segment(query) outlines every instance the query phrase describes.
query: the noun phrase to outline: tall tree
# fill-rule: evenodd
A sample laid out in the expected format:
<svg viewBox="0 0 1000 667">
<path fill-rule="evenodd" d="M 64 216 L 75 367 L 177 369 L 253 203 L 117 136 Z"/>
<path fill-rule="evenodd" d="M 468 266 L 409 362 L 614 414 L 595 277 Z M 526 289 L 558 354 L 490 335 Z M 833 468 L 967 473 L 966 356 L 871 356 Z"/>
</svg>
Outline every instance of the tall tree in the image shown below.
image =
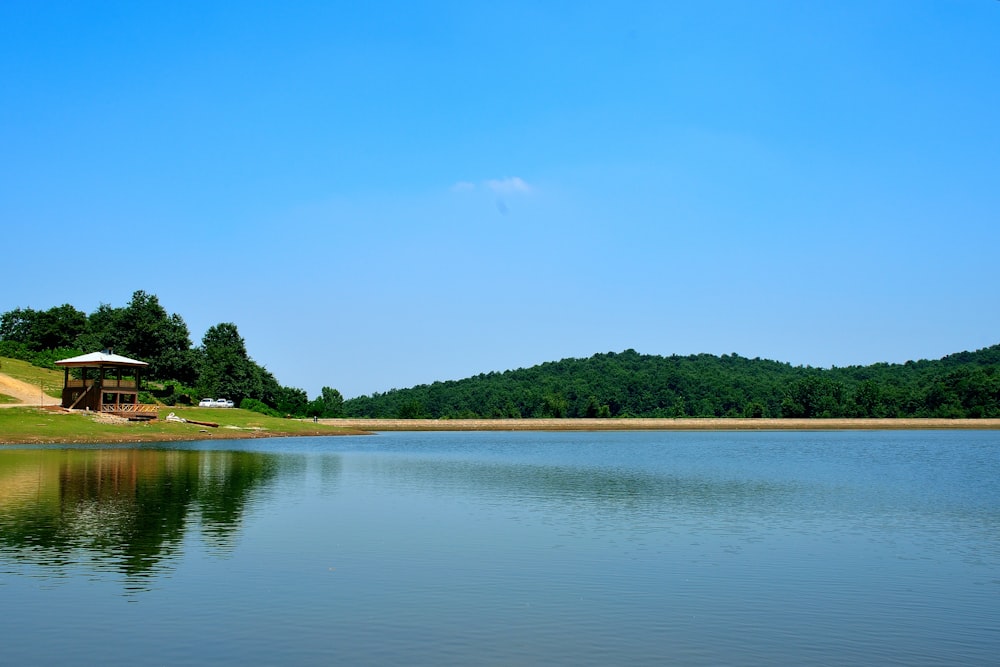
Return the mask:
<svg viewBox="0 0 1000 667">
<path fill-rule="evenodd" d="M 39 314 L 39 320 L 36 331 L 36 336 L 40 349 L 72 348 L 77 346 L 78 338 L 85 333 L 87 326 L 87 315 L 69 304 L 64 304 L 52 308 Z"/>
<path fill-rule="evenodd" d="M 276 408 L 278 411 L 286 415 L 306 415 L 309 403 L 307 393 L 303 389 L 291 387 L 283 387 L 280 392 Z"/>
<path fill-rule="evenodd" d="M 157 297 L 141 291 L 135 291 L 128 305 L 121 311 L 118 326 L 119 340 L 129 352 L 143 358 L 158 361 L 165 353 L 186 350 L 192 347 L 187 327 L 178 314 L 168 315 L 166 311 L 160 304 Z"/>
<path fill-rule="evenodd" d="M 79 337 L 80 346 L 89 349 L 112 349 L 117 353 L 136 358 L 149 363 L 148 376 L 158 379 L 172 379 L 188 384 L 195 382 L 197 356 L 193 350 L 188 328 L 179 314 L 169 314 L 161 305 L 157 297 L 140 290 L 133 293 L 131 300 L 124 308 L 116 308 L 103 304 L 89 317 L 87 332 Z"/>
<path fill-rule="evenodd" d="M 240 335 L 234 323 L 220 323 L 208 329 L 203 338 L 200 353 L 198 388 L 203 396 L 230 398 L 238 404 L 243 398 L 255 398 L 259 400 L 263 392 L 263 384 L 260 369 L 250 358 L 247 352 L 244 339 Z"/>
<path fill-rule="evenodd" d="M 87 316 L 69 304 L 65 304 L 41 312 L 30 308 L 17 308 L 0 315 L 0 340 L 22 343 L 30 350 L 35 351 L 76 347 L 78 338 L 87 330 Z"/>
<path fill-rule="evenodd" d="M 318 400 L 320 408 L 319 416 L 327 418 L 334 418 L 343 416 L 343 406 L 344 400 L 342 395 L 338 390 L 324 386 L 321 390 L 321 394 Z"/>
<path fill-rule="evenodd" d="M 78 338 L 78 346 L 88 352 L 104 349 L 109 349 L 117 346 L 117 326 L 120 315 L 120 308 L 114 308 L 108 304 L 101 303 L 88 317 L 86 331 Z"/>
<path fill-rule="evenodd" d="M 31 327 L 35 317 L 35 311 L 29 308 L 16 308 L 0 315 L 0 340 L 18 343 L 26 344 L 31 337 Z"/>
</svg>

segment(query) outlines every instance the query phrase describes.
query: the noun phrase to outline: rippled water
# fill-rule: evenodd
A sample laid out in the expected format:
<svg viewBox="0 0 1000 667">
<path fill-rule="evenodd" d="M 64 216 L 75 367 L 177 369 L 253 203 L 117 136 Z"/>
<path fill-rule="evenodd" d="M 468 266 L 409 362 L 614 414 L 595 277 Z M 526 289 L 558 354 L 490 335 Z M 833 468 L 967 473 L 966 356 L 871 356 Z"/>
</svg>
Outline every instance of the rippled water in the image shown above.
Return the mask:
<svg viewBox="0 0 1000 667">
<path fill-rule="evenodd" d="M 401 433 L 356 437 L 195 443 L 177 448 L 1 449 L 0 454 L 0 605 L 3 664 L 417 664 L 705 664 L 975 664 L 994 664 L 1000 654 L 1000 433 L 983 431 L 954 432 L 666 433 Z"/>
</svg>

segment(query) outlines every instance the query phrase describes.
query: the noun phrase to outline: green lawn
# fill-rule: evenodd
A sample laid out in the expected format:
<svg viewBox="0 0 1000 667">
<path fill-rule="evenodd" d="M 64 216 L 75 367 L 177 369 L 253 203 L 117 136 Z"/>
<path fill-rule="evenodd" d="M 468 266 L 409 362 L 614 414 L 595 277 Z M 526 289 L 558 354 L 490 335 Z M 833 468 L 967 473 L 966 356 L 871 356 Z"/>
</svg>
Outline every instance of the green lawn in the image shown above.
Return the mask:
<svg viewBox="0 0 1000 667">
<path fill-rule="evenodd" d="M 238 409 L 182 408 L 161 408 L 158 420 L 150 422 L 103 422 L 96 415 L 83 412 L 67 412 L 60 409 L 40 409 L 36 407 L 0 408 L 0 444 L 35 443 L 95 443 L 150 442 L 215 439 L 236 439 L 260 437 L 353 434 L 361 431 L 316 424 L 309 420 L 284 419 L 265 416 L 254 412 Z M 218 423 L 218 428 L 195 424 L 170 422 L 165 419 L 170 412 L 181 418 Z"/>
<path fill-rule="evenodd" d="M 0 409 L 0 444 L 25 443 L 104 443 L 264 437 L 306 435 L 337 435 L 361 432 L 302 420 L 271 417 L 247 410 L 162 406 L 159 411 L 159 418 L 151 422 L 102 421 L 94 414 L 82 412 L 67 412 L 60 409 L 42 409 L 27 406 Z M 60 398 L 64 375 L 62 371 L 39 368 L 23 361 L 0 357 L 0 372 L 43 389 L 50 396 Z M 169 422 L 165 418 L 172 412 L 180 418 L 217 423 L 218 428 L 188 423 Z M 9 396 L 0 395 L 0 403 L 17 402 Z"/>
</svg>

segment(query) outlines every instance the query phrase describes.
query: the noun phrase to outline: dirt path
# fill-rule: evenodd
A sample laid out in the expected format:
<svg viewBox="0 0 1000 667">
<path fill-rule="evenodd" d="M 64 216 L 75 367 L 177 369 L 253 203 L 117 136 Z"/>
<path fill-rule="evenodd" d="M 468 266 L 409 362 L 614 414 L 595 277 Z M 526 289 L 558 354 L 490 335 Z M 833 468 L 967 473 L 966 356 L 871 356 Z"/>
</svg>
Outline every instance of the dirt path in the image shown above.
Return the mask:
<svg viewBox="0 0 1000 667">
<path fill-rule="evenodd" d="M 38 406 L 41 399 L 41 405 L 59 405 L 62 401 L 42 393 L 38 387 L 31 384 L 11 377 L 0 372 L 0 393 L 18 399 L 19 403 L 0 403 L 0 408 L 11 407 L 22 407 L 26 405 Z"/>
</svg>

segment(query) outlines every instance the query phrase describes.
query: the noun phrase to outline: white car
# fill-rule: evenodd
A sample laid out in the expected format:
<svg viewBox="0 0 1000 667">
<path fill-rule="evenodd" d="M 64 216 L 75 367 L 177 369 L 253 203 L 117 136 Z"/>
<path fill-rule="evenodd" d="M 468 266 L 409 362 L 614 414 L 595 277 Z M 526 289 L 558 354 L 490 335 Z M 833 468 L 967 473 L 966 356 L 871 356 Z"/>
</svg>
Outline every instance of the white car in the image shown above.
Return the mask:
<svg viewBox="0 0 1000 667">
<path fill-rule="evenodd" d="M 216 399 L 208 398 L 204 398 L 199 401 L 198 406 L 201 407 L 224 408 L 232 408 L 236 406 L 233 401 L 225 398 Z"/>
</svg>

